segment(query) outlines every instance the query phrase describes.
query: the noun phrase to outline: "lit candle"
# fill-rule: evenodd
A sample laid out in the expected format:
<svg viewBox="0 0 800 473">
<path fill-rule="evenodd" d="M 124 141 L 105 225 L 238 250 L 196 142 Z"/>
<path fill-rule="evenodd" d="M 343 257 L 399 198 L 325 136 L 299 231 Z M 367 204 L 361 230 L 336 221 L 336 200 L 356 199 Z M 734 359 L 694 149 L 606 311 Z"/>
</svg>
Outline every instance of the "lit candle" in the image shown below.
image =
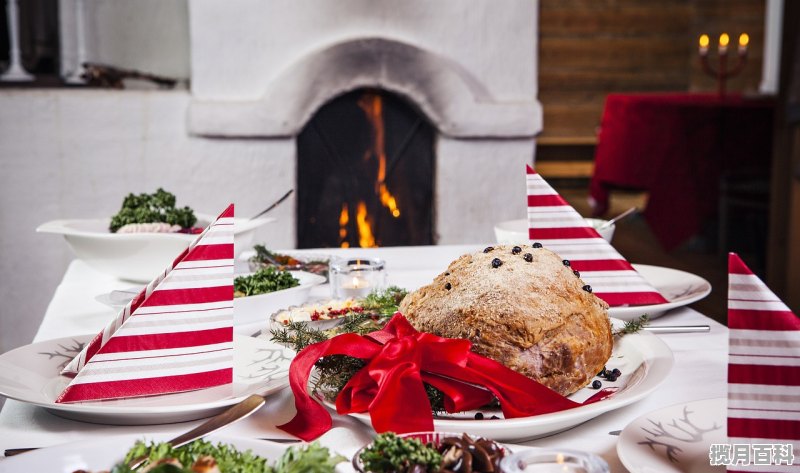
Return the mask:
<svg viewBox="0 0 800 473">
<path fill-rule="evenodd" d="M 719 44 L 718 51 L 720 55 L 724 55 L 727 54 L 728 47 L 730 39 L 729 35 L 726 33 L 722 33 L 719 38 Z"/>
<path fill-rule="evenodd" d="M 342 295 L 355 298 L 365 297 L 370 292 L 370 285 L 369 281 L 357 276 L 353 276 L 352 279 L 342 284 L 341 291 Z"/>
<path fill-rule="evenodd" d="M 739 37 L 738 54 L 742 55 L 746 54 L 749 42 L 749 35 L 745 33 L 742 33 Z"/>
<path fill-rule="evenodd" d="M 699 52 L 701 56 L 703 56 L 707 55 L 710 41 L 709 36 L 706 34 L 702 34 L 699 38 Z"/>
</svg>

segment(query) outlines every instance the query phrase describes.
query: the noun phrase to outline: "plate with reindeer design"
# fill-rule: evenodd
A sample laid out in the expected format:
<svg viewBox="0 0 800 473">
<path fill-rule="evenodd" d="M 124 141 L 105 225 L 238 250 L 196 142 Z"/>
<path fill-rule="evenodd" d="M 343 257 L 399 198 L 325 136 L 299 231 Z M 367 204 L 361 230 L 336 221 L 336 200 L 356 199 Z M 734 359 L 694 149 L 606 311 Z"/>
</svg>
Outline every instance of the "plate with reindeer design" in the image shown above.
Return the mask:
<svg viewBox="0 0 800 473">
<path fill-rule="evenodd" d="M 143 425 L 182 422 L 211 416 L 255 393 L 266 395 L 277 391 L 288 385 L 288 370 L 295 352 L 263 338 L 234 335 L 234 360 L 233 383 L 194 391 L 161 395 L 99 401 L 72 403 L 56 403 L 55 399 L 71 380 L 60 374 L 61 369 L 82 350 L 84 344 L 92 339 L 92 334 L 43 341 L 24 346 L 0 355 L 0 395 L 42 407 L 54 414 L 66 418 L 96 423 L 120 425 Z"/>
<path fill-rule="evenodd" d="M 726 398 L 717 398 L 682 403 L 648 413 L 631 422 L 621 433 L 617 447 L 618 456 L 625 467 L 632 473 L 700 473 L 725 472 L 725 465 L 711 466 L 709 451 L 712 444 L 724 444 L 728 442 L 726 434 Z"/>
</svg>

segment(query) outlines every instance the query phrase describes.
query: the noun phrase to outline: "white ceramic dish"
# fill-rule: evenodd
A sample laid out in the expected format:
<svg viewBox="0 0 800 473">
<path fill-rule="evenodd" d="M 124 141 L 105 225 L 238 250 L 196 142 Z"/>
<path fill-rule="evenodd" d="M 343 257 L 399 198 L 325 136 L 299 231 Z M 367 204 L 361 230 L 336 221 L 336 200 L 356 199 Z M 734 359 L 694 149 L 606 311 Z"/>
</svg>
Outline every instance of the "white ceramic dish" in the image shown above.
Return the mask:
<svg viewBox="0 0 800 473">
<path fill-rule="evenodd" d="M 0 472 L 56 472 L 69 473 L 77 470 L 94 471 L 108 471 L 116 463 L 120 462 L 137 440 L 154 441 L 166 441 L 171 436 L 164 434 L 129 434 L 77 441 L 40 449 L 4 459 L 0 463 Z M 255 454 L 264 458 L 271 464 L 281 456 L 289 445 L 252 439 L 228 437 L 221 435 L 213 435 L 205 439 L 211 442 L 229 444 L 241 451 L 251 450 Z"/>
<path fill-rule="evenodd" d="M 325 282 L 326 277 L 303 271 L 289 271 L 301 284 L 291 288 L 260 295 L 234 298 L 234 312 L 237 325 L 261 322 L 266 326 L 271 315 L 277 311 L 288 307 L 302 304 L 307 301 L 310 292 L 312 288 Z M 244 276 L 248 274 L 237 274 L 235 277 Z"/>
<path fill-rule="evenodd" d="M 288 385 L 288 369 L 295 352 L 262 338 L 236 336 L 234 344 L 234 382 L 229 385 L 182 393 L 116 400 L 66 404 L 56 404 L 55 399 L 69 382 L 69 378 L 60 375 L 60 369 L 76 355 L 94 334 L 43 341 L 24 346 L 0 355 L 0 395 L 42 407 L 61 417 L 97 423 L 124 425 L 141 425 L 179 422 L 209 417 L 255 393 L 272 393 Z"/>
<path fill-rule="evenodd" d="M 711 291 L 711 284 L 706 280 L 694 274 L 669 268 L 639 264 L 633 264 L 633 266 L 641 275 L 645 279 L 667 299 L 668 303 L 652 305 L 621 307 L 613 307 L 609 309 L 609 316 L 615 318 L 623 320 L 634 320 L 645 314 L 652 320 L 670 310 L 688 305 L 706 297 Z"/>
<path fill-rule="evenodd" d="M 132 233 L 128 234 L 112 233 L 108 230 L 110 219 L 74 219 L 50 221 L 39 226 L 36 231 L 42 233 L 62 234 L 78 257 L 96 269 L 121 279 L 147 283 L 167 267 L 198 236 L 184 233 Z M 266 217 L 252 220 L 246 219 L 234 219 L 235 257 L 252 245 L 257 228 L 276 219 Z M 203 228 L 213 221 L 215 216 L 197 213 L 197 227 Z"/>
<path fill-rule="evenodd" d="M 622 430 L 617 446 L 617 452 L 622 463 L 632 473 L 709 473 L 726 471 L 726 466 L 711 466 L 709 460 L 709 448 L 711 444 L 727 443 L 726 430 L 726 399 L 721 398 L 687 402 L 660 409 L 637 418 Z"/>
<path fill-rule="evenodd" d="M 613 396 L 604 400 L 565 411 L 531 417 L 508 419 L 490 419 L 494 415 L 502 417 L 501 411 L 480 410 L 485 419 L 475 420 L 476 411 L 442 416 L 434 419 L 434 427 L 435 431 L 454 432 L 464 432 L 471 435 L 506 441 L 532 439 L 556 433 L 578 425 L 606 412 L 614 410 L 638 401 L 652 392 L 666 379 L 673 365 L 673 355 L 668 346 L 656 336 L 645 332 L 625 336 L 618 339 L 607 365 L 608 369 L 618 368 L 623 374 L 613 384 L 601 379 L 604 388 L 615 387 L 619 389 Z M 585 388 L 570 396 L 570 399 L 581 402 L 596 394 L 597 390 Z M 365 424 L 371 425 L 369 413 L 351 414 Z M 619 326 L 623 323 L 615 319 L 614 326 Z M 325 402 L 329 407 L 335 409 L 333 404 Z"/>
<path fill-rule="evenodd" d="M 497 243 L 502 244 L 517 244 L 522 243 L 526 244 L 530 243 L 528 228 L 528 221 L 525 219 L 512 220 L 501 222 L 495 225 L 494 230 Z M 583 218 L 588 224 L 598 230 L 598 232 L 607 242 L 611 242 L 615 229 L 615 224 L 612 224 L 602 229 L 598 228 L 607 222 L 606 220 L 591 218 Z"/>
</svg>

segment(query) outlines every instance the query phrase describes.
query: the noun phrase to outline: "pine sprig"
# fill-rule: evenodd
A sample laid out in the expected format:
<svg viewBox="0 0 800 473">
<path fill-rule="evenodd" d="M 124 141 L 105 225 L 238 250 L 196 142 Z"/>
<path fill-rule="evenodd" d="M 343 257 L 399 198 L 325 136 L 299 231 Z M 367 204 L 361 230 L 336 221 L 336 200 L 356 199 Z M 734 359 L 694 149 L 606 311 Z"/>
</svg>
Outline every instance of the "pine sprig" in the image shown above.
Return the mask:
<svg viewBox="0 0 800 473">
<path fill-rule="evenodd" d="M 633 334 L 638 332 L 644 329 L 649 323 L 649 318 L 647 314 L 644 314 L 637 319 L 628 321 L 626 321 L 622 327 L 611 332 L 614 337 L 620 337 L 629 334 Z"/>
</svg>

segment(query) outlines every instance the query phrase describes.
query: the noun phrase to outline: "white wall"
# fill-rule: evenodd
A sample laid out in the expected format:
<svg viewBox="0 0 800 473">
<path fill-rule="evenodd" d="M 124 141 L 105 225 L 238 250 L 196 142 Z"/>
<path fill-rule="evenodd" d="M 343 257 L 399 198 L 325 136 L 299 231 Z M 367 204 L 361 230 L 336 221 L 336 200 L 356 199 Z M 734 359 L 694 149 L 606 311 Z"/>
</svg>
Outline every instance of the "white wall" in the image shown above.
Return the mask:
<svg viewBox="0 0 800 473">
<path fill-rule="evenodd" d="M 5 90 L 0 91 L 0 272 L 0 353 L 30 342 L 56 286 L 73 256 L 61 237 L 34 233 L 38 225 L 51 219 L 104 217 L 115 213 L 128 192 L 151 192 L 161 186 L 177 195 L 179 205 L 189 205 L 201 212 L 214 213 L 232 201 L 236 203 L 238 215 L 251 215 L 264 208 L 295 184 L 295 145 L 290 141 L 250 140 L 212 140 L 188 136 L 185 127 L 189 95 L 185 92 L 74 90 Z M 290 247 L 294 242 L 294 227 L 269 225 L 261 229 L 258 239 L 274 247 Z M 294 214 L 294 203 L 291 199 L 276 209 L 273 215 L 286 222 Z"/>
</svg>

